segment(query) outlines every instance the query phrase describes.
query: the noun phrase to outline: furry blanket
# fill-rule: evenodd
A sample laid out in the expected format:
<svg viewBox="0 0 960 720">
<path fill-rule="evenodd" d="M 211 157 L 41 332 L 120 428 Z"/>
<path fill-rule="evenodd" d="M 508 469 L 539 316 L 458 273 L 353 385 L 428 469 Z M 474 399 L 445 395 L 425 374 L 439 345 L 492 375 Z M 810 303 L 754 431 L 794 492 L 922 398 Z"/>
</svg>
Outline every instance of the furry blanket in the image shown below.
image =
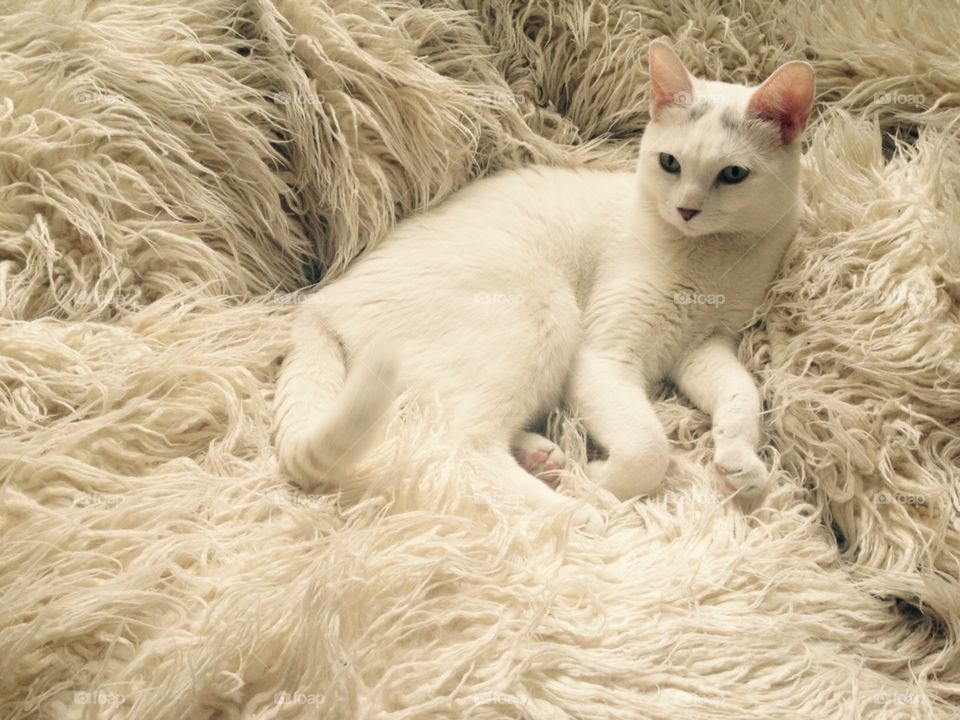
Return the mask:
<svg viewBox="0 0 960 720">
<path fill-rule="evenodd" d="M 956 3 L 850 2 L 503 0 L 115 0 L 7 0 L 0 29 L 0 718 L 19 718 L 910 718 L 956 718 L 960 686 L 960 58 L 955 41 L 960 12 Z M 786 59 L 806 58 L 817 68 L 820 103 L 806 142 L 803 227 L 740 350 L 766 398 L 764 455 L 775 472 L 776 489 L 759 508 L 725 500 L 709 471 L 708 419 L 665 388 L 656 407 L 675 446 L 668 481 L 656 496 L 619 506 L 571 470 L 562 491 L 590 496 L 611 518 L 602 538 L 570 530 L 563 518 L 541 518 L 491 491 L 490 474 L 439 439 L 430 407 L 411 412 L 363 468 L 368 490 L 333 498 L 295 493 L 278 471 L 270 439 L 272 393 L 298 289 L 342 269 L 400 218 L 435 203 L 482 173 L 533 162 L 628 167 L 647 118 L 646 44 L 668 36 L 694 72 L 710 78 L 756 83 Z M 569 456 L 584 459 L 584 440 L 576 419 L 559 413 L 551 422 Z"/>
</svg>

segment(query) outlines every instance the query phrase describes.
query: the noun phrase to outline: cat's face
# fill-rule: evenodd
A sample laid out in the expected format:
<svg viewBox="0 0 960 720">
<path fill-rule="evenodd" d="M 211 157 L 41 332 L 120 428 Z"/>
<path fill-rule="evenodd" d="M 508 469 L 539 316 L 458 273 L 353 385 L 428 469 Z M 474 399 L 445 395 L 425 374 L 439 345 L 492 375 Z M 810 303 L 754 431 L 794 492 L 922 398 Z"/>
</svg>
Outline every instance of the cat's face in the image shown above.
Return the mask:
<svg viewBox="0 0 960 720">
<path fill-rule="evenodd" d="M 799 138 L 812 106 L 814 94 L 813 68 L 804 62 L 787 63 L 757 88 L 694 79 L 668 46 L 655 41 L 650 48 L 651 100 L 651 120 L 642 139 L 638 168 L 642 202 L 652 203 L 658 216 L 686 236 L 722 233 L 764 234 L 788 214 L 798 202 Z"/>
</svg>

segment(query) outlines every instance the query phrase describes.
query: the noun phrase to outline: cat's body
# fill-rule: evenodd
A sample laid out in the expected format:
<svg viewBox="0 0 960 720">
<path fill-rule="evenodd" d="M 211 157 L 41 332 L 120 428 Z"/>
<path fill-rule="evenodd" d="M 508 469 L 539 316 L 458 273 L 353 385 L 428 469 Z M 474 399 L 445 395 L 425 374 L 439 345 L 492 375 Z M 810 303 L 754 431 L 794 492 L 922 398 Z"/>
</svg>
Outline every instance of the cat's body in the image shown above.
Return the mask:
<svg viewBox="0 0 960 720">
<path fill-rule="evenodd" d="M 799 149 L 781 133 L 784 123 L 751 116 L 752 89 L 691 80 L 665 45 L 651 50 L 655 118 L 643 139 L 637 173 L 538 168 L 510 171 L 477 182 L 430 211 L 401 222 L 382 243 L 359 258 L 346 274 L 321 288 L 302 309 L 278 392 L 278 451 L 284 467 L 306 487 L 340 482 L 373 441 L 398 387 L 441 399 L 448 425 L 460 441 L 472 444 L 499 468 L 504 486 L 541 506 L 559 505 L 563 500 L 516 463 L 516 455 L 529 470 L 555 469 L 560 453 L 548 441 L 524 431 L 531 422 L 566 401 L 581 413 L 588 430 L 610 457 L 590 464 L 590 474 L 622 499 L 650 491 L 660 483 L 668 462 L 666 439 L 646 396 L 651 384 L 668 375 L 700 406 L 713 414 L 718 469 L 746 491 L 761 489 L 767 473 L 757 457 L 759 401 L 753 383 L 734 357 L 734 338 L 762 299 L 796 227 Z M 766 188 L 761 197 L 747 198 L 713 182 L 717 168 L 749 161 Z M 687 176 L 665 170 L 663 156 L 690 166 Z"/>
</svg>

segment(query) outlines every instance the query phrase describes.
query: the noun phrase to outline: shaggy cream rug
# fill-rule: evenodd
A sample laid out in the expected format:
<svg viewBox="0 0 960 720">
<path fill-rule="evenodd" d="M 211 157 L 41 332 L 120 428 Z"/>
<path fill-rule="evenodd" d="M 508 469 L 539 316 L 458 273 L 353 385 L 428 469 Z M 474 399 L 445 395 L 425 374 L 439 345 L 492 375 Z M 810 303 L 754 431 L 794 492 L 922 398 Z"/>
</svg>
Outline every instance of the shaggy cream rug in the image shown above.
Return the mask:
<svg viewBox="0 0 960 720">
<path fill-rule="evenodd" d="M 8 0 L 0 15 L 0 529 L 0 718 L 91 718 L 955 718 L 960 716 L 960 62 L 957 3 L 849 2 L 502 0 L 116 0 Z M 676 447 L 668 483 L 655 497 L 619 506 L 571 471 L 562 491 L 591 496 L 611 517 L 602 538 L 570 530 L 561 518 L 540 518 L 491 491 L 489 474 L 437 435 L 430 407 L 413 410 L 364 468 L 370 491 L 337 498 L 298 495 L 278 472 L 270 438 L 272 392 L 298 288 L 342 269 L 395 222 L 497 168 L 536 162 L 627 167 L 646 120 L 646 46 L 664 35 L 701 76 L 756 83 L 785 59 L 807 58 L 817 68 L 820 105 L 808 136 L 803 190 L 808 213 L 779 278 L 740 347 L 767 401 L 765 452 L 778 486 L 760 508 L 725 501 L 708 472 L 708 420 L 665 388 L 657 407 Z M 585 446 L 574 417 L 552 419 L 569 455 L 583 459 Z"/>
</svg>

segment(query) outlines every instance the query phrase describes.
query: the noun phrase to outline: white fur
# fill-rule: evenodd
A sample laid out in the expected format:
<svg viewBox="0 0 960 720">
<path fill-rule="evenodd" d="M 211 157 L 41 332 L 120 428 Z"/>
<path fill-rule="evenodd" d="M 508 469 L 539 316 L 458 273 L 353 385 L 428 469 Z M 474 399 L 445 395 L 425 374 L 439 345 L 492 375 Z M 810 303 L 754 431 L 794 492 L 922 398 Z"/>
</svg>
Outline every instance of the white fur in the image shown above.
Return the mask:
<svg viewBox="0 0 960 720">
<path fill-rule="evenodd" d="M 766 483 L 766 470 L 758 457 L 760 400 L 750 376 L 735 358 L 735 336 L 762 299 L 798 223 L 799 143 L 781 145 L 777 123 L 749 119 L 754 89 L 692 79 L 666 45 L 653 46 L 654 118 L 642 139 L 636 173 L 531 167 L 481 180 L 433 210 L 400 223 L 380 245 L 360 257 L 345 275 L 322 287 L 304 306 L 279 386 L 278 453 L 284 468 L 305 487 L 341 482 L 377 433 L 398 389 L 440 398 L 453 436 L 497 462 L 505 488 L 544 508 L 565 502 L 514 460 L 517 433 L 564 401 L 576 408 L 608 458 L 590 463 L 590 475 L 622 500 L 652 491 L 661 483 L 670 460 L 667 439 L 647 396 L 652 384 L 667 376 L 714 419 L 715 463 L 734 488 L 757 493 Z M 749 167 L 751 175 L 737 186 L 716 183 L 718 172 L 728 164 Z M 659 165 L 660 152 L 678 157 L 683 172 L 671 175 Z M 677 212 L 680 207 L 701 211 L 687 222 Z M 578 520 L 597 520 L 587 508 Z M 731 129 L 731 117 L 743 126 Z"/>
</svg>

